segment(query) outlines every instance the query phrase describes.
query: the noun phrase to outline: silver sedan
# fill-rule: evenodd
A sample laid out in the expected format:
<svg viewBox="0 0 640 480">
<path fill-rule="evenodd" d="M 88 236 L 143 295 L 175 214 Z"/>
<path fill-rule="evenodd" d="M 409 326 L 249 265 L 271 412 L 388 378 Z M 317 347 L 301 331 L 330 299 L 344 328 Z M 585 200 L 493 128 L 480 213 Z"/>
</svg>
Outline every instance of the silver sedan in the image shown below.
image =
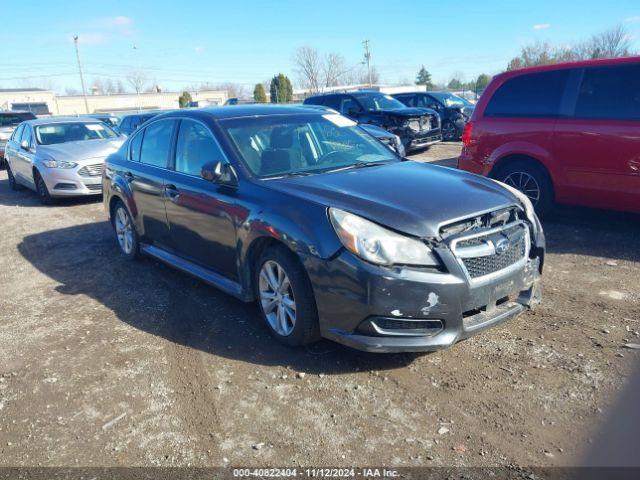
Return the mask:
<svg viewBox="0 0 640 480">
<path fill-rule="evenodd" d="M 124 139 L 109 126 L 99 121 L 74 117 L 68 118 L 60 117 L 36 119 L 24 122 L 18 126 L 7 143 L 5 152 L 10 187 L 15 190 L 21 187 L 26 187 L 36 191 L 43 203 L 50 204 L 58 197 L 97 195 L 102 194 L 101 179 L 105 158 L 120 147 Z"/>
</svg>

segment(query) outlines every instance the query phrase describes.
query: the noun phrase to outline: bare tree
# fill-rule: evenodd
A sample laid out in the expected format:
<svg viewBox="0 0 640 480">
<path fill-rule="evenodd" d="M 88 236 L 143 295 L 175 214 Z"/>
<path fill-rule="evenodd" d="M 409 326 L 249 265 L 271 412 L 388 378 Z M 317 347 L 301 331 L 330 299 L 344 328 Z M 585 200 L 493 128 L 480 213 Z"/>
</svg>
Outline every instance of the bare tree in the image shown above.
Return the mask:
<svg viewBox="0 0 640 480">
<path fill-rule="evenodd" d="M 294 64 L 295 62 L 297 72 L 301 79 L 304 86 L 312 92 L 318 92 L 320 89 L 323 66 L 317 49 L 307 46 L 296 48 L 294 55 Z"/>
<path fill-rule="evenodd" d="M 93 80 L 90 88 L 92 92 L 93 93 L 101 95 L 105 93 L 105 90 L 104 85 L 101 79 L 99 78 L 94 78 Z"/>
<path fill-rule="evenodd" d="M 576 46 L 575 51 L 576 56 L 582 59 L 592 59 L 621 57 L 631 55 L 631 39 L 626 29 L 622 25 L 618 25 L 610 29 L 594 35 L 588 40 Z"/>
<path fill-rule="evenodd" d="M 134 90 L 136 94 L 141 93 L 144 89 L 148 82 L 147 76 L 144 72 L 140 70 L 130 72 L 126 79 L 129 84 Z"/>
<path fill-rule="evenodd" d="M 341 78 L 346 72 L 345 60 L 343 56 L 337 53 L 328 53 L 325 57 L 323 67 L 324 87 L 331 87 L 339 85 L 341 82 Z"/>
<path fill-rule="evenodd" d="M 116 84 L 116 93 L 121 94 L 126 93 L 126 90 L 121 80 L 118 80 Z"/>
<path fill-rule="evenodd" d="M 247 90 L 244 85 L 238 83 L 230 82 L 226 82 L 224 83 L 218 84 L 212 87 L 216 90 L 226 90 L 229 98 L 244 98 L 250 96 L 247 92 Z"/>
<path fill-rule="evenodd" d="M 371 68 L 371 84 L 375 84 L 379 83 L 380 79 L 379 73 L 378 72 L 374 65 Z M 369 84 L 369 74 L 367 70 L 363 68 L 359 77 L 359 82 L 357 83 L 365 84 Z"/>
<path fill-rule="evenodd" d="M 587 40 L 572 46 L 556 46 L 543 41 L 522 47 L 520 54 L 509 62 L 507 69 L 511 70 L 531 66 L 550 64 L 575 60 L 603 58 L 611 58 L 632 55 L 631 40 L 626 29 L 621 24 L 606 31 L 595 34 Z"/>
<path fill-rule="evenodd" d="M 113 80 L 109 78 L 107 78 L 104 84 L 104 93 L 108 94 L 112 94 L 116 93 L 116 87 L 114 84 Z"/>
</svg>

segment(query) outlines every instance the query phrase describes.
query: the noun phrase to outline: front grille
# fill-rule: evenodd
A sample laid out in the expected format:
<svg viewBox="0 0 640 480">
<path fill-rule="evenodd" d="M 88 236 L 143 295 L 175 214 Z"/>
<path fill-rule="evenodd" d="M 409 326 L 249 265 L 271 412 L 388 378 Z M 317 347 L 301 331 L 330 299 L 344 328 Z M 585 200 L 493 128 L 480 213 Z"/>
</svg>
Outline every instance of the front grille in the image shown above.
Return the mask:
<svg viewBox="0 0 640 480">
<path fill-rule="evenodd" d="M 104 163 L 99 164 L 87 165 L 78 170 L 78 175 L 86 177 L 93 177 L 102 175 L 104 167 Z"/>
<path fill-rule="evenodd" d="M 100 184 L 85 184 L 86 188 L 91 191 L 101 191 L 102 189 L 102 185 Z"/>
<path fill-rule="evenodd" d="M 437 128 L 438 128 L 438 123 L 436 118 L 430 115 L 424 115 L 416 118 L 412 118 L 408 121 L 408 125 L 413 132 L 421 133 L 425 133 Z"/>
<path fill-rule="evenodd" d="M 475 256 L 466 258 L 461 255 L 463 264 L 467 271 L 470 278 L 475 279 L 498 272 L 511 266 L 524 258 L 527 253 L 527 241 L 528 229 L 522 224 L 516 224 L 497 231 L 467 239 L 459 240 L 455 245 L 455 252 L 460 254 L 463 249 L 470 247 L 476 247 L 492 245 L 491 254 L 487 255 Z M 504 248 L 501 250 L 497 248 L 500 244 Z"/>
</svg>

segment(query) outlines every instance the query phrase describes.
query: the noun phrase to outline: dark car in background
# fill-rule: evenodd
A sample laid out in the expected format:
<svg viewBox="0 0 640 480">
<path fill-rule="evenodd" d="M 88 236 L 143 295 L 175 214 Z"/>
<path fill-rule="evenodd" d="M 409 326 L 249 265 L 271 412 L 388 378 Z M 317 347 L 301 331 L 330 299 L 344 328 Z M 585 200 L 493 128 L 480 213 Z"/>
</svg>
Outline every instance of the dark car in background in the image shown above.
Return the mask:
<svg viewBox="0 0 640 480">
<path fill-rule="evenodd" d="M 442 135 L 444 141 L 452 141 L 460 139 L 465 125 L 470 118 L 474 109 L 474 105 L 466 99 L 449 92 L 411 92 L 394 94 L 392 96 L 404 104 L 409 107 L 414 107 L 429 108 L 436 111 L 440 115 Z"/>
<path fill-rule="evenodd" d="M 37 117 L 31 112 L 7 111 L 0 111 L 0 167 L 4 166 L 6 162 L 5 157 L 5 150 L 6 144 L 12 135 L 13 132 L 18 125 L 24 121 L 34 119 Z"/>
<path fill-rule="evenodd" d="M 547 212 L 554 202 L 625 211 L 640 212 L 640 56 L 615 59 L 595 60 L 536 67 L 506 72 L 495 77 L 483 94 L 463 135 L 463 147 L 458 163 L 459 168 L 500 180 L 524 192 L 531 200 L 539 212 Z"/>
<path fill-rule="evenodd" d="M 130 136 L 120 150 L 107 158 L 103 180 L 104 202 L 122 254 L 132 260 L 141 252 L 193 275 L 244 301 L 257 301 L 265 325 L 276 339 L 290 346 L 309 344 L 322 336 L 355 348 L 377 352 L 438 350 L 516 316 L 540 301 L 539 283 L 544 257 L 544 234 L 527 196 L 487 178 L 443 167 L 403 160 L 344 116 L 314 108 L 254 105 L 168 112 L 149 121 Z"/>
<path fill-rule="evenodd" d="M 360 124 L 359 127 L 376 138 L 398 154 L 400 157 L 404 157 L 406 153 L 403 143 L 398 136 L 380 127 L 369 124 Z"/>
<path fill-rule="evenodd" d="M 304 105 L 323 105 L 333 109 L 360 124 L 370 124 L 378 126 L 398 136 L 407 152 L 425 148 L 442 140 L 439 115 L 433 110 L 424 108 L 410 108 L 388 95 L 375 91 L 358 91 L 346 93 L 333 93 L 313 96 L 304 100 Z"/>
<path fill-rule="evenodd" d="M 406 157 L 406 152 L 403 144 L 398 136 L 378 126 L 370 124 L 360 124 L 359 127 L 374 137 L 394 151 L 401 157 Z M 306 108 L 316 108 L 320 110 L 332 113 L 338 113 L 336 110 L 322 105 L 316 105 L 308 104 L 303 106 Z"/>
<path fill-rule="evenodd" d="M 119 118 L 115 115 L 107 113 L 96 113 L 92 114 L 85 114 L 80 116 L 84 117 L 88 117 L 92 118 L 97 119 L 105 123 L 111 127 L 117 127 L 119 123 Z"/>
<path fill-rule="evenodd" d="M 145 112 L 143 113 L 139 113 L 127 115 L 122 118 L 119 123 L 115 129 L 121 134 L 127 136 L 137 129 L 140 125 L 162 112 Z"/>
</svg>

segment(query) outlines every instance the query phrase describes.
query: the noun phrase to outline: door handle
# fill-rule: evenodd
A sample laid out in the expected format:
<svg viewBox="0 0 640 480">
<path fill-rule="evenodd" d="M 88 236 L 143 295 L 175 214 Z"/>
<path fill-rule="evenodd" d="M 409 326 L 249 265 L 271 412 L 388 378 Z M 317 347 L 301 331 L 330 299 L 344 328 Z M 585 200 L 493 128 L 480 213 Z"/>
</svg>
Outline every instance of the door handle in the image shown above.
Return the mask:
<svg viewBox="0 0 640 480">
<path fill-rule="evenodd" d="M 128 171 L 123 174 L 125 175 L 123 175 L 127 182 L 129 182 L 133 181 L 135 177 L 131 172 Z"/>
<path fill-rule="evenodd" d="M 164 186 L 165 197 L 172 201 L 172 202 L 177 203 L 180 193 L 176 186 L 171 184 L 169 184 Z"/>
</svg>

